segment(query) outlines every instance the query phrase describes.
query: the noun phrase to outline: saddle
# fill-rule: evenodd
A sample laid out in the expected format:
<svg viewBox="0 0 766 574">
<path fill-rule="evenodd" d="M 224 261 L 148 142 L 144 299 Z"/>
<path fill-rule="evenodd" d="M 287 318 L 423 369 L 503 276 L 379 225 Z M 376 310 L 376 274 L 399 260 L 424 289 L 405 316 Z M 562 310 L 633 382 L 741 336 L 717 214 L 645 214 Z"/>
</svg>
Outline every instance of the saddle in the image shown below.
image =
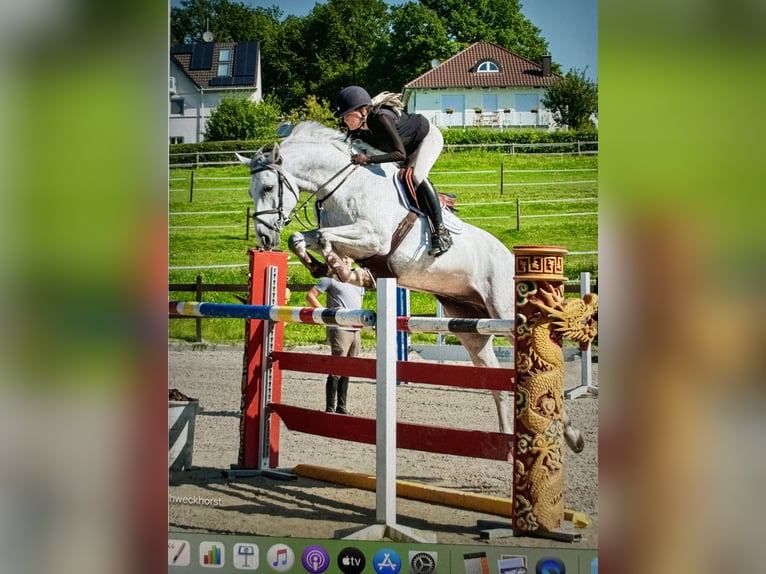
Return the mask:
<svg viewBox="0 0 766 574">
<path fill-rule="evenodd" d="M 424 215 L 419 205 L 414 182 L 412 178 L 412 167 L 406 167 L 399 170 L 397 178 L 400 185 L 398 186 L 404 200 L 405 205 L 410 211 L 414 211 L 419 215 Z M 457 196 L 452 194 L 445 194 L 437 191 L 437 195 L 443 210 L 445 208 L 452 213 L 458 212 L 455 206 Z"/>
<path fill-rule="evenodd" d="M 425 217 L 418 204 L 412 174 L 412 167 L 400 169 L 397 175 L 395 184 L 404 205 L 408 209 L 408 213 L 400 222 L 393 234 L 390 249 L 385 255 L 375 255 L 368 258 L 357 260 L 358 264 L 370 271 L 375 278 L 389 278 L 395 276 L 389 265 L 389 260 L 414 225 L 420 215 Z M 443 211 L 445 225 L 454 233 L 462 233 L 462 222 L 453 215 L 456 196 L 437 192 Z"/>
</svg>

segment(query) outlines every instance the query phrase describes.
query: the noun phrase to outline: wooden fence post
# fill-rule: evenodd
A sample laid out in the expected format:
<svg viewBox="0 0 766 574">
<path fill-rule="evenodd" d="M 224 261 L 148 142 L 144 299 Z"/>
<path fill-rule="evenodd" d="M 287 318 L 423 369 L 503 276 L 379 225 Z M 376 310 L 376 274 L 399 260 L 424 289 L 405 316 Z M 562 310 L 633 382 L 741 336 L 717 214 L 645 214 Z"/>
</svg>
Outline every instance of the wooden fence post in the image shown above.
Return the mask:
<svg viewBox="0 0 766 574">
<path fill-rule="evenodd" d="M 520 221 L 521 217 L 520 212 L 520 201 L 518 197 L 516 199 L 516 215 L 517 231 L 521 230 L 520 229 Z"/>
<path fill-rule="evenodd" d="M 194 171 L 192 168 L 191 175 L 190 185 L 189 198 L 189 203 L 193 202 L 193 198 L 194 180 Z"/>
<path fill-rule="evenodd" d="M 503 195 L 504 179 L 503 170 L 504 172 L 503 162 L 501 162 L 500 167 L 500 195 Z"/>
<path fill-rule="evenodd" d="M 249 224 L 250 220 L 250 208 L 248 205 L 246 215 L 246 240 L 249 240 L 250 236 L 250 228 Z"/>
<path fill-rule="evenodd" d="M 196 276 L 196 298 L 195 296 L 197 302 L 202 302 L 202 296 L 203 290 L 201 273 Z M 195 319 L 196 327 L 196 342 L 202 342 L 202 319 L 198 317 Z"/>
</svg>

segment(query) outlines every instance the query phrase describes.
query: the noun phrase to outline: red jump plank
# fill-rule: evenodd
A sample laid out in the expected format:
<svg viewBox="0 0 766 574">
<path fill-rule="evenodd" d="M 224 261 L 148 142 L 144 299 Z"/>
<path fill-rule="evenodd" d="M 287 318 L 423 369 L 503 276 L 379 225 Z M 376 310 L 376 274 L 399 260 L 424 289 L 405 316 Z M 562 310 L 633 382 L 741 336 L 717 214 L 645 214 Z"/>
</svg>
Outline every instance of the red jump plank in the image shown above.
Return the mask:
<svg viewBox="0 0 766 574">
<path fill-rule="evenodd" d="M 510 461 L 513 455 L 513 436 L 495 432 L 456 429 L 409 423 L 398 422 L 397 427 L 397 448 L 493 460 Z M 280 417 L 288 429 L 309 434 L 375 445 L 376 431 L 376 421 L 371 419 L 334 414 L 282 404 L 269 404 L 269 408 Z"/>
<path fill-rule="evenodd" d="M 516 369 L 498 368 L 494 369 L 467 365 L 443 365 L 426 362 L 417 362 L 397 361 L 397 380 L 409 382 L 485 390 L 515 391 L 516 385 Z M 342 357 L 304 353 L 273 351 L 272 358 L 282 370 L 340 375 L 376 380 L 376 359 L 369 359 Z"/>
<path fill-rule="evenodd" d="M 432 384 L 464 388 L 507 391 L 514 391 L 516 387 L 516 369 L 478 367 L 467 365 L 453 365 L 418 362 L 397 361 L 397 380 L 409 382 Z"/>
<path fill-rule="evenodd" d="M 272 358 L 279 368 L 283 370 L 339 375 L 362 378 L 376 379 L 376 359 L 352 358 L 319 354 L 273 351 Z"/>
</svg>

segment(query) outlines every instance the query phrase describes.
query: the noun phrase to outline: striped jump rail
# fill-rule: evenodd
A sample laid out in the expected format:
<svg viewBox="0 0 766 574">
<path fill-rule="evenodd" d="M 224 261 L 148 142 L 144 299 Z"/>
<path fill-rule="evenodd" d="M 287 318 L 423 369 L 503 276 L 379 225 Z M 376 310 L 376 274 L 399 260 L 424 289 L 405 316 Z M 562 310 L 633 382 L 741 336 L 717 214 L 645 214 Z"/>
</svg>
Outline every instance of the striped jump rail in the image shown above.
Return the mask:
<svg viewBox="0 0 766 574">
<path fill-rule="evenodd" d="M 269 306 L 238 304 L 187 302 L 169 301 L 169 314 L 177 316 L 267 320 L 279 322 L 356 327 L 373 327 L 376 323 L 376 313 L 369 310 L 359 310 L 293 307 L 295 306 Z"/>
<path fill-rule="evenodd" d="M 174 316 L 268 320 L 278 322 L 369 328 L 376 327 L 376 312 L 369 310 L 334 309 L 286 306 L 269 306 L 238 304 L 169 301 L 169 314 Z M 397 317 L 397 330 L 412 333 L 475 333 L 507 335 L 513 332 L 513 320 L 500 319 L 427 317 Z"/>
</svg>

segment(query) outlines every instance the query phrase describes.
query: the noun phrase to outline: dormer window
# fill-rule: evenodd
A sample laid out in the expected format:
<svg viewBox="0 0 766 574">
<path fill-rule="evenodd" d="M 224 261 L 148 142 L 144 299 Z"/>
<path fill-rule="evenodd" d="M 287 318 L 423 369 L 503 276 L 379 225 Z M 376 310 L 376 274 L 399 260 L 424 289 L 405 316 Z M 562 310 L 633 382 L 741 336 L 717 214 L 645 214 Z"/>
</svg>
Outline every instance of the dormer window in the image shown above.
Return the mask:
<svg viewBox="0 0 766 574">
<path fill-rule="evenodd" d="M 229 68 L 230 70 L 231 56 L 231 49 L 220 49 L 218 61 L 219 59 L 217 74 L 219 76 L 226 76 L 230 75 Z"/>
<path fill-rule="evenodd" d="M 477 66 L 476 71 L 478 73 L 497 73 L 500 71 L 498 65 L 494 62 L 488 60 L 483 62 L 482 62 Z"/>
</svg>

